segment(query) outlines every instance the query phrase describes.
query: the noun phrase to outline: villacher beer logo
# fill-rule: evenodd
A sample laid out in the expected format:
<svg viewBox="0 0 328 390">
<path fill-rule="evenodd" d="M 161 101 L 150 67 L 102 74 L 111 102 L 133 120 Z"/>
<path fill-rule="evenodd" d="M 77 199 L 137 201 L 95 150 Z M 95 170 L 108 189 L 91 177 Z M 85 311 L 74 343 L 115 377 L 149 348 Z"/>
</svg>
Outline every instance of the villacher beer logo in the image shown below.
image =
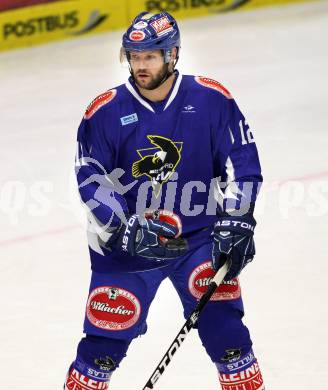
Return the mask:
<svg viewBox="0 0 328 390">
<path fill-rule="evenodd" d="M 124 289 L 111 286 L 102 286 L 97 288 L 96 288 L 90 293 L 87 304 L 86 314 L 89 321 L 95 326 L 102 329 L 117 331 L 127 329 L 133 326 L 138 320 L 140 316 L 141 308 L 140 303 L 136 296 L 130 292 Z"/>
<path fill-rule="evenodd" d="M 199 300 L 207 289 L 214 275 L 210 260 L 201 264 L 194 269 L 190 275 L 188 284 L 190 293 Z M 222 283 L 216 290 L 211 298 L 212 301 L 225 300 L 238 299 L 241 295 L 241 291 L 239 283 L 238 278 L 235 278 L 229 281 L 223 281 Z"/>
<path fill-rule="evenodd" d="M 146 35 L 145 34 L 143 31 L 139 30 L 133 30 L 130 34 L 129 36 L 130 40 L 135 41 L 140 41 L 144 40 Z"/>
</svg>

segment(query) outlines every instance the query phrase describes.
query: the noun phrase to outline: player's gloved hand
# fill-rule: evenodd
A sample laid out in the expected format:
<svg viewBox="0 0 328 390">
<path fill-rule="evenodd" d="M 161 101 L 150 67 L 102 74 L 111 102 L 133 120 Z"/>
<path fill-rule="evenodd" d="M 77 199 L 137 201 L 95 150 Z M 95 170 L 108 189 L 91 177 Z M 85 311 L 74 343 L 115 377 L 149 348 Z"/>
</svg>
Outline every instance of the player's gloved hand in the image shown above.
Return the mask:
<svg viewBox="0 0 328 390">
<path fill-rule="evenodd" d="M 217 271 L 226 261 L 230 261 L 230 267 L 228 272 L 225 277 L 226 281 L 237 277 L 245 266 L 252 261 L 255 254 L 255 246 L 253 238 L 256 222 L 252 215 L 232 217 L 232 216 L 221 217 L 215 225 L 212 234 L 213 238 L 212 259 L 212 265 L 214 270 Z"/>
<path fill-rule="evenodd" d="M 165 210 L 157 210 L 154 212 L 145 213 L 144 217 L 134 214 L 127 219 L 127 225 L 123 225 L 115 242 L 115 248 L 128 253 L 133 256 L 137 255 L 148 258 L 160 260 L 167 260 L 176 258 L 184 254 L 187 249 L 187 241 L 179 237 L 181 230 L 181 223 L 179 217 L 173 213 Z"/>
</svg>

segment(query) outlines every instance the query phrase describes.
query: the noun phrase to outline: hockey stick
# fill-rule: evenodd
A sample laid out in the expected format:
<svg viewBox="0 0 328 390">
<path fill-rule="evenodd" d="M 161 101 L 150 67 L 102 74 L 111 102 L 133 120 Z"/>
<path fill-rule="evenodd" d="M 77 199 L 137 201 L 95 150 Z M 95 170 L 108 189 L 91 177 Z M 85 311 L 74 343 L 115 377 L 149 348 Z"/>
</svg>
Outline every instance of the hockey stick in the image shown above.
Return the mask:
<svg viewBox="0 0 328 390">
<path fill-rule="evenodd" d="M 200 314 L 204 307 L 210 299 L 216 289 L 222 282 L 229 268 L 228 260 L 218 271 L 212 279 L 207 290 L 202 296 L 191 314 L 177 335 L 167 351 L 143 388 L 143 390 L 149 390 L 153 389 L 155 384 L 158 380 L 163 374 L 166 368 L 171 361 L 174 355 L 183 342 L 190 331 L 198 320 Z"/>
</svg>

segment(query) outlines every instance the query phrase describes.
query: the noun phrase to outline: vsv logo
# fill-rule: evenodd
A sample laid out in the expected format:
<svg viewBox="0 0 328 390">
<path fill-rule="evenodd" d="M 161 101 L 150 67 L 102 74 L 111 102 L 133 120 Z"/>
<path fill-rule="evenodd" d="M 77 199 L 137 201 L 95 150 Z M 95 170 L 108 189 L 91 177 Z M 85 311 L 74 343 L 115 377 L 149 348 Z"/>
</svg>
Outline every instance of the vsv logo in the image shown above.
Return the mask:
<svg viewBox="0 0 328 390">
<path fill-rule="evenodd" d="M 156 197 L 159 195 L 161 187 L 164 183 L 168 181 L 174 172 L 181 158 L 181 153 L 183 142 L 175 142 L 165 137 L 153 135 L 146 136 L 155 147 L 136 150 L 141 159 L 134 162 L 132 166 L 132 175 L 137 178 L 143 175 L 149 176 Z"/>
</svg>

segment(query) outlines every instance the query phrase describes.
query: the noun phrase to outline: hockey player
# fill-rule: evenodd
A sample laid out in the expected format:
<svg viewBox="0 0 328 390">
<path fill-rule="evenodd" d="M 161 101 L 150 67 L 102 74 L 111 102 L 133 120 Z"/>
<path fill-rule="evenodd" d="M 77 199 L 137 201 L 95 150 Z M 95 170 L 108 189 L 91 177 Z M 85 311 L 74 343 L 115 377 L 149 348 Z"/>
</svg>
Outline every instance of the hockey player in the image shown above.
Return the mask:
<svg viewBox="0 0 328 390">
<path fill-rule="evenodd" d="M 121 59 L 128 64 L 131 75 L 127 82 L 100 95 L 89 105 L 79 128 L 76 171 L 81 198 L 87 210 L 89 223 L 88 234 L 92 273 L 84 325 L 85 336 L 78 345 L 76 358 L 69 370 L 65 385 L 65 389 L 107 389 L 111 376 L 127 353 L 129 345 L 134 338 L 145 333 L 147 329 L 146 321 L 149 307 L 161 282 L 168 276 L 177 291 L 187 317 L 206 288 L 215 271 L 228 259 L 230 267 L 224 283 L 220 286 L 204 309 L 197 324 L 197 331 L 209 357 L 216 366 L 221 387 L 226 390 L 263 390 L 264 386 L 260 370 L 253 352 L 249 331 L 242 321 L 244 312 L 238 275 L 255 254 L 253 236 L 256 223 L 253 214 L 258 188 L 262 180 L 260 165 L 254 138 L 246 121 L 228 90 L 218 82 L 206 77 L 181 75 L 175 68 L 180 52 L 180 35 L 176 20 L 166 12 L 154 15 L 143 12 L 137 16 L 123 36 Z"/>
</svg>

